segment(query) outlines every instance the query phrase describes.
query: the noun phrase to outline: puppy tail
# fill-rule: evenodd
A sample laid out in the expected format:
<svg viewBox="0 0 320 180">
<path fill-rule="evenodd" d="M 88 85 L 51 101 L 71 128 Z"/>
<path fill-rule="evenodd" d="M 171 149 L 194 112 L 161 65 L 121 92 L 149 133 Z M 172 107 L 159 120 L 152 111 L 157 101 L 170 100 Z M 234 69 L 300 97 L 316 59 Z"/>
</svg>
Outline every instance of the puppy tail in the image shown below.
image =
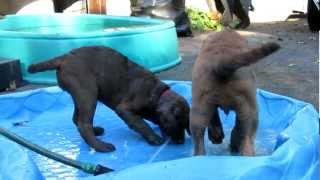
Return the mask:
<svg viewBox="0 0 320 180">
<path fill-rule="evenodd" d="M 31 73 L 43 72 L 44 71 L 58 69 L 60 66 L 62 61 L 66 59 L 69 56 L 67 55 L 62 55 L 46 61 L 34 64 L 31 64 L 28 68 L 28 72 Z"/>
<path fill-rule="evenodd" d="M 279 44 L 273 42 L 269 42 L 258 47 L 252 49 L 246 52 L 228 58 L 220 61 L 217 67 L 214 71 L 215 74 L 222 78 L 230 77 L 236 70 L 243 66 L 247 66 L 256 62 L 272 53 L 280 48 Z"/>
</svg>

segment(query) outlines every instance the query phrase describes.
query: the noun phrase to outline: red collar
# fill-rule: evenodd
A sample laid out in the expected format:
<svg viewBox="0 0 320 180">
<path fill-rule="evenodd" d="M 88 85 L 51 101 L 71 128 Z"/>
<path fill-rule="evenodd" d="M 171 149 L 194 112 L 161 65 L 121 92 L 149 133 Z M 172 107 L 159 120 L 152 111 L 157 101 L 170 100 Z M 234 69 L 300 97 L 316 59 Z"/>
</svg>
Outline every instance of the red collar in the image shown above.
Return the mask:
<svg viewBox="0 0 320 180">
<path fill-rule="evenodd" d="M 166 88 L 160 95 L 160 97 L 169 95 L 171 92 L 170 87 Z"/>
</svg>

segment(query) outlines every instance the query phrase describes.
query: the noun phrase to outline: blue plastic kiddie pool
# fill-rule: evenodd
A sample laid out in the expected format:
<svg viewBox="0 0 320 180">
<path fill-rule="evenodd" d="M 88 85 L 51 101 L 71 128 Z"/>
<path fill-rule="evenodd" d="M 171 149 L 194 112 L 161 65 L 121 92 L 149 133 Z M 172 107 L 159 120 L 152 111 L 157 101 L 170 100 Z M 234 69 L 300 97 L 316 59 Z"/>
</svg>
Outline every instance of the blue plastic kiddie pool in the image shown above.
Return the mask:
<svg viewBox="0 0 320 180">
<path fill-rule="evenodd" d="M 154 72 L 166 69 L 175 65 L 181 61 L 178 51 L 178 42 L 174 23 L 172 21 L 146 18 L 106 16 L 100 15 L 76 15 L 56 14 L 54 15 L 11 15 L 7 16 L 2 20 L 0 20 L 0 57 L 20 59 L 22 64 L 22 68 L 24 79 L 34 82 L 46 83 L 55 82 L 56 80 L 54 71 L 34 74 L 28 74 L 26 70 L 28 65 L 54 57 L 65 53 L 75 48 L 92 45 L 101 45 L 113 48 L 124 54 L 135 62 Z"/>
<path fill-rule="evenodd" d="M 319 163 L 319 118 L 318 113 L 310 104 L 287 97 L 260 90 L 256 91 L 259 107 L 259 126 L 255 143 L 257 156 L 253 157 L 231 156 L 228 150 L 230 131 L 234 124 L 235 114 L 232 112 L 227 115 L 220 111 L 220 116 L 223 122 L 226 137 L 223 143 L 219 145 L 213 145 L 206 139 L 207 156 L 197 157 L 192 157 L 192 141 L 188 135 L 185 144 L 178 145 L 168 142 L 161 146 L 151 146 L 139 135 L 131 130 L 117 117 L 115 113 L 101 104 L 98 104 L 94 120 L 96 125 L 104 127 L 106 132 L 101 138 L 105 141 L 113 143 L 118 150 L 110 153 L 100 153 L 92 151 L 81 138 L 72 122 L 73 103 L 69 95 L 57 87 L 36 90 L 4 95 L 0 96 L 0 126 L 6 128 L 31 141 L 48 149 L 70 158 L 102 165 L 117 170 L 111 173 L 95 176 L 90 175 L 41 156 L 29 151 L 5 138 L 0 136 L 0 179 L 19 179 L 27 180 L 50 179 L 64 179 L 131 180 L 136 179 L 145 180 L 228 180 L 232 179 L 251 180 L 277 180 L 281 179 L 286 180 L 300 179 L 309 180 L 316 180 L 320 178 Z M 191 82 L 167 81 L 173 90 L 182 95 L 191 103 Z M 158 132 L 160 131 L 156 126 L 152 126 Z"/>
</svg>

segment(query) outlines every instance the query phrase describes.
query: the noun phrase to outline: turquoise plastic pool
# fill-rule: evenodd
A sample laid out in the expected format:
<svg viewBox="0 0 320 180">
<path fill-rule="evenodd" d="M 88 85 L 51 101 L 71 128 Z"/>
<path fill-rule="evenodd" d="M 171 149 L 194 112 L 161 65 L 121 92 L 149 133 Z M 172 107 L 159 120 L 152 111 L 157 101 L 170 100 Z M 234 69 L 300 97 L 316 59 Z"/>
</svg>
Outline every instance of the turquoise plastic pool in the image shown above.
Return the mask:
<svg viewBox="0 0 320 180">
<path fill-rule="evenodd" d="M 21 59 L 22 69 L 24 79 L 34 82 L 49 83 L 56 81 L 54 72 L 45 72 L 32 75 L 27 73 L 26 69 L 28 65 L 48 59 L 62 54 L 72 49 L 84 46 L 95 45 L 102 45 L 111 47 L 119 51 L 137 63 L 149 69 L 154 72 L 166 69 L 175 65 L 181 61 L 178 51 L 178 42 L 174 23 L 172 21 L 132 17 L 123 17 L 96 15 L 74 15 L 57 14 L 53 15 L 11 15 L 7 16 L 2 20 L 0 20 L 0 57 L 13 58 Z"/>
</svg>

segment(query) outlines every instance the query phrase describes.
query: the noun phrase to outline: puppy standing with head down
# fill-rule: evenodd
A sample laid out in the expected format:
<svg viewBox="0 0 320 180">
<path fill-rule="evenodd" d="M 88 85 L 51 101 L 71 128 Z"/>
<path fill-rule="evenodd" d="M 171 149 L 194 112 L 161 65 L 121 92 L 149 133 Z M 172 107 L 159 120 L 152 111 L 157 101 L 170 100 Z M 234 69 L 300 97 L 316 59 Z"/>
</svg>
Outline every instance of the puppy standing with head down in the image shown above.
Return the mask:
<svg viewBox="0 0 320 180">
<path fill-rule="evenodd" d="M 258 126 L 258 109 L 256 99 L 256 88 L 253 74 L 246 66 L 256 62 L 260 59 L 268 55 L 278 49 L 279 45 L 275 43 L 267 43 L 255 48 L 250 48 L 246 40 L 237 33 L 233 31 L 224 31 L 210 34 L 203 43 L 199 55 L 193 68 L 192 77 L 192 103 L 190 121 L 190 128 L 194 146 L 194 155 L 205 155 L 204 140 L 204 132 L 208 126 L 208 134 L 210 142 L 218 144 L 223 142 L 224 134 L 218 112 L 218 106 L 226 112 L 230 110 L 235 110 L 236 114 L 236 122 L 231 134 L 231 139 L 230 148 L 233 153 L 238 153 L 242 155 L 255 155 L 255 149 L 254 144 L 257 126 Z"/>
<path fill-rule="evenodd" d="M 115 151 L 115 147 L 110 143 L 103 142 L 95 137 L 103 133 L 104 129 L 100 127 L 93 127 L 93 118 L 97 102 L 100 101 L 107 106 L 116 112 L 119 117 L 132 129 L 139 133 L 150 145 L 159 145 L 164 142 L 163 138 L 157 135 L 143 119 L 146 119 L 158 125 L 163 133 L 167 135 L 176 143 L 184 143 L 185 134 L 184 130 L 189 128 L 189 108 L 188 104 L 184 98 L 171 90 L 168 86 L 159 80 L 155 75 L 129 60 L 127 57 L 110 48 L 101 46 L 94 46 L 75 49 L 68 53 L 50 60 L 29 66 L 28 71 L 32 73 L 56 69 L 58 83 L 60 87 L 71 95 L 75 105 L 74 109 L 73 120 L 84 140 L 97 151 L 104 152 Z"/>
</svg>

